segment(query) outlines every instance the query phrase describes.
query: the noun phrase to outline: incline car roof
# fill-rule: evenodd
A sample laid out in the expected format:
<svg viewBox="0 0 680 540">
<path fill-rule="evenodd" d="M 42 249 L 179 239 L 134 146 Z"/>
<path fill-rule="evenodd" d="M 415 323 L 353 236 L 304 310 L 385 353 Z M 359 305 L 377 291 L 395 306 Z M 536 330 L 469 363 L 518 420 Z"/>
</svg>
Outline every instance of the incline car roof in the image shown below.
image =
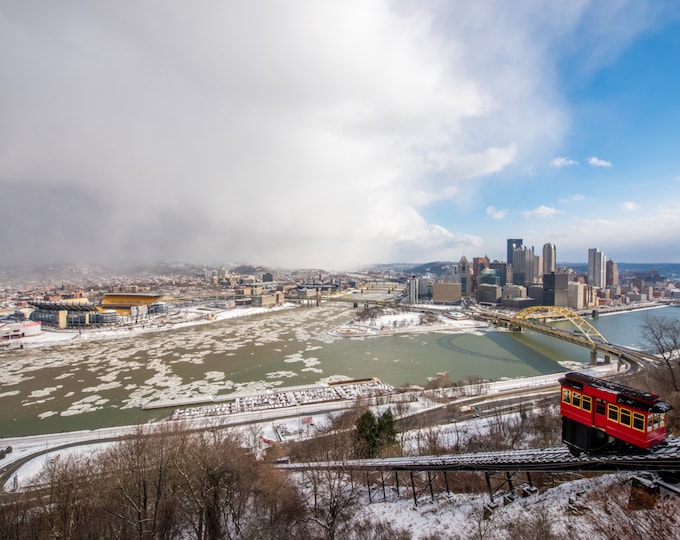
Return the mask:
<svg viewBox="0 0 680 540">
<path fill-rule="evenodd" d="M 587 385 L 598 389 L 615 393 L 639 402 L 651 408 L 653 406 L 655 412 L 668 412 L 672 407 L 666 403 L 655 393 L 640 391 L 619 383 L 601 379 L 577 372 L 567 372 L 559 381 L 562 385 L 566 381 L 572 381 Z"/>
</svg>

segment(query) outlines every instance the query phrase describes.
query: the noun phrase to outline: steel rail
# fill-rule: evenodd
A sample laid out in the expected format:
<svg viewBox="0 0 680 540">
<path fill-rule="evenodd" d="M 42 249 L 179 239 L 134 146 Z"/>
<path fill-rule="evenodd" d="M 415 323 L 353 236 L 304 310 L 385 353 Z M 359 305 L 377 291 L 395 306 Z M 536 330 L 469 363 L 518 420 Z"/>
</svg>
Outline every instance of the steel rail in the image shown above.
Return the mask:
<svg viewBox="0 0 680 540">
<path fill-rule="evenodd" d="M 665 442 L 648 452 L 628 454 L 608 454 L 572 456 L 566 447 L 557 447 L 537 449 L 405 457 L 321 462 L 309 462 L 278 464 L 280 468 L 291 470 L 311 470 L 340 469 L 358 471 L 460 471 L 485 472 L 496 471 L 567 472 L 660 471 L 680 471 L 680 437 L 669 437 Z"/>
</svg>

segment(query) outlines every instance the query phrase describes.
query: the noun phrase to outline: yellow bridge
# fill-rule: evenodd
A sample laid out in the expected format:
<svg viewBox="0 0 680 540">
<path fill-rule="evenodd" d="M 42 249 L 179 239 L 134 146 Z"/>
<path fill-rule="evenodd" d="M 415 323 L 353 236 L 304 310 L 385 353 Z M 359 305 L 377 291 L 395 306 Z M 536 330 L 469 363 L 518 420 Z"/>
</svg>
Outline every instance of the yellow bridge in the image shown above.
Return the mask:
<svg viewBox="0 0 680 540">
<path fill-rule="evenodd" d="M 546 324 L 547 321 L 567 321 L 572 327 L 572 333 L 585 339 L 588 343 L 592 345 L 596 343 L 607 343 L 607 341 L 601 333 L 596 329 L 585 319 L 580 316 L 570 309 L 562 307 L 548 306 L 533 306 L 520 311 L 511 319 L 521 326 L 528 326 L 526 322 L 537 323 L 541 325 L 540 331 L 547 334 L 559 333 L 560 329 L 554 329 Z"/>
<path fill-rule="evenodd" d="M 616 345 L 610 343 L 586 320 L 568 308 L 549 306 L 537 306 L 524 309 L 513 315 L 489 311 L 476 312 L 475 317 L 498 326 L 505 326 L 516 331 L 528 329 L 590 349 L 591 353 L 590 361 L 592 365 L 596 365 L 598 352 L 604 354 L 605 364 L 610 361 L 611 356 L 628 361 L 635 365 L 651 362 L 657 362 L 656 358 L 643 352 Z M 569 329 L 556 328 L 547 322 L 569 322 Z"/>
</svg>

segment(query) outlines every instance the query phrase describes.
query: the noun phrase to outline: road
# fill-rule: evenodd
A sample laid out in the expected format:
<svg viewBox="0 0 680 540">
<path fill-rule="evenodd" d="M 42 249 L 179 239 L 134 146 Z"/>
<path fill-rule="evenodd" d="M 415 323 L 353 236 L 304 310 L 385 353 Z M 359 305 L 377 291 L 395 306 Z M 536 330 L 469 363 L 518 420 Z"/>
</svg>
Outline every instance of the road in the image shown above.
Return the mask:
<svg viewBox="0 0 680 540">
<path fill-rule="evenodd" d="M 342 402 L 303 406 L 286 411 L 279 409 L 213 417 L 207 417 L 193 421 L 187 429 L 186 423 L 165 421 L 161 423 L 98 429 L 93 431 L 85 431 L 3 439 L 1 444 L 10 446 L 24 445 L 26 454 L 17 459 L 15 454 L 10 456 L 15 459 L 0 469 L 0 486 L 5 486 L 19 470 L 35 458 L 75 447 L 120 442 L 137 436 L 140 430 L 151 433 L 156 429 L 162 428 L 169 429 L 176 428 L 191 432 L 198 432 L 219 427 L 234 427 L 299 415 L 322 414 L 349 408 L 353 404 Z M 559 385 L 553 381 L 538 386 L 514 388 L 494 393 L 460 398 L 453 403 L 458 409 L 455 416 L 457 421 L 478 417 L 492 416 L 518 410 L 521 405 L 525 407 L 558 392 Z M 452 409 L 445 404 L 410 415 L 409 420 L 420 425 L 432 425 L 451 422 Z M 471 411 L 474 406 L 479 407 L 479 412 Z M 419 396 L 421 392 L 415 392 L 414 397 Z"/>
</svg>

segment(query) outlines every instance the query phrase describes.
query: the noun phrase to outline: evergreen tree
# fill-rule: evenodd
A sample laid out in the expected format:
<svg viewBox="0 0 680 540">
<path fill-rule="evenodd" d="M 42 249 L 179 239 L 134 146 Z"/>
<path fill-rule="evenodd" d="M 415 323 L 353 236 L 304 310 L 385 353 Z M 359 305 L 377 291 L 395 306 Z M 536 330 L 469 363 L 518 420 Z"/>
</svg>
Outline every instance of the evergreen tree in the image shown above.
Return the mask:
<svg viewBox="0 0 680 540">
<path fill-rule="evenodd" d="M 364 414 L 361 415 L 357 421 L 356 428 L 356 437 L 358 445 L 357 451 L 360 457 L 369 458 L 375 457 L 378 446 L 378 422 L 375 416 L 371 410 L 367 410 Z"/>
<path fill-rule="evenodd" d="M 391 446 L 397 442 L 396 435 L 396 429 L 395 420 L 390 407 L 378 418 L 377 425 L 377 430 L 378 446 L 380 449 Z"/>
<path fill-rule="evenodd" d="M 356 431 L 357 453 L 360 457 L 367 458 L 375 458 L 383 448 L 390 446 L 396 443 L 396 429 L 394 416 L 389 408 L 377 418 L 370 409 L 359 417 L 356 424 Z"/>
</svg>

